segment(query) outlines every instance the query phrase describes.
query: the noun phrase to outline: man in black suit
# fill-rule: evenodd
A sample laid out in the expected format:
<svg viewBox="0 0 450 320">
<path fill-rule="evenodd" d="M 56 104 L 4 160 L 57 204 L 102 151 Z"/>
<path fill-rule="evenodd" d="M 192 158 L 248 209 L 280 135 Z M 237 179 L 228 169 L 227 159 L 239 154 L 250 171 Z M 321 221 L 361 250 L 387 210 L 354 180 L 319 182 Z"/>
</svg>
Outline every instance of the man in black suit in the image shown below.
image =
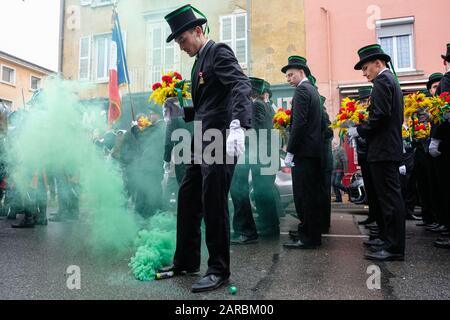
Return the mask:
<svg viewBox="0 0 450 320">
<path fill-rule="evenodd" d="M 441 226 L 437 227 L 445 234 L 441 238 L 435 241 L 434 245 L 439 248 L 450 249 L 450 239 L 448 233 L 450 229 L 450 200 L 445 191 L 449 189 L 450 174 L 450 170 L 448 166 L 450 162 L 450 113 L 444 115 L 445 120 L 433 129 L 431 134 L 432 138 L 430 143 L 429 150 L 430 155 L 435 158 L 436 170 L 438 173 L 437 187 L 441 192 L 441 210 L 439 218 Z M 441 55 L 444 61 L 447 71 L 441 79 L 436 91 L 436 95 L 440 95 L 445 92 L 450 92 L 450 42 L 447 46 L 447 51 L 445 55 Z"/>
<path fill-rule="evenodd" d="M 349 128 L 349 135 L 353 138 L 361 137 L 368 140 L 367 160 L 373 182 L 374 189 L 384 224 L 380 234 L 381 239 L 375 239 L 364 244 L 371 246 L 371 253 L 364 255 L 367 259 L 383 261 L 404 259 L 405 239 L 405 209 L 400 186 L 399 167 L 402 160 L 403 147 L 402 136 L 403 110 L 403 95 L 399 84 L 395 77 L 386 65 L 392 59 L 383 52 L 380 45 L 376 44 L 364 47 L 358 51 L 360 60 L 355 66 L 355 70 L 362 70 L 364 75 L 373 85 L 370 104 L 368 108 L 369 112 L 369 117 L 367 122 L 356 127 Z"/>
<path fill-rule="evenodd" d="M 219 144 L 221 148 L 215 148 L 214 159 L 203 158 L 203 153 L 213 142 L 203 140 L 199 151 L 193 138 L 191 146 L 193 153 L 190 163 L 186 165 L 186 171 L 179 191 L 177 217 L 177 233 L 176 250 L 172 266 L 160 270 L 162 271 L 173 271 L 175 275 L 198 272 L 200 265 L 201 232 L 200 227 L 202 218 L 204 218 L 206 229 L 206 243 L 209 251 L 208 268 L 205 276 L 192 286 L 193 293 L 217 289 L 227 281 L 230 275 L 230 232 L 228 208 L 228 196 L 236 158 L 245 151 L 245 137 L 244 128 L 251 128 L 251 102 L 250 98 L 251 88 L 248 78 L 243 72 L 231 48 L 225 44 L 217 43 L 207 39 L 201 26 L 207 22 L 206 18 L 197 18 L 193 12 L 202 13 L 190 5 L 186 5 L 168 14 L 165 18 L 173 33 L 167 38 L 167 42 L 175 40 L 190 57 L 196 57 L 191 76 L 193 108 L 184 108 L 184 118 L 186 122 L 195 121 L 201 122 L 202 134 L 213 133 L 210 128 L 220 132 L 219 136 L 213 136 L 215 145 Z M 226 139 L 227 128 L 230 133 Z M 226 147 L 222 144 L 226 140 Z"/>
<path fill-rule="evenodd" d="M 300 221 L 298 228 L 298 237 L 284 244 L 284 248 L 299 249 L 315 248 L 321 245 L 321 180 L 321 159 L 323 138 L 321 124 L 321 109 L 320 96 L 316 88 L 308 79 L 311 74 L 305 58 L 298 56 L 290 56 L 287 64 L 281 71 L 286 74 L 287 81 L 291 86 L 296 87 L 292 102 L 292 117 L 289 140 L 285 160 L 285 164 L 292 169 L 293 190 L 295 207 Z"/>
</svg>

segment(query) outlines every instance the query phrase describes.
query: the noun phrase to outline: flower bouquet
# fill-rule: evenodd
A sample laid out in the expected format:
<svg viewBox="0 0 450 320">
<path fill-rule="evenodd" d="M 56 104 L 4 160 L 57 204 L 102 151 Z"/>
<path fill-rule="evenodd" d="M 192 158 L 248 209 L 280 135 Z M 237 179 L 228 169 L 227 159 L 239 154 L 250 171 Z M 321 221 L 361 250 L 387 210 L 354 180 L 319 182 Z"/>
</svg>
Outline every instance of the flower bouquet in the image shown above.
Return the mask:
<svg viewBox="0 0 450 320">
<path fill-rule="evenodd" d="M 290 126 L 291 122 L 291 110 L 286 109 L 279 107 L 273 118 L 273 127 L 279 131 L 285 143 L 287 144 L 288 136 L 287 130 L 286 129 Z"/>
<path fill-rule="evenodd" d="M 171 97 L 177 97 L 179 102 L 182 107 L 183 105 L 183 99 L 190 99 L 191 95 L 188 91 L 190 85 L 184 81 L 180 73 L 176 72 L 170 72 L 163 75 L 161 82 L 154 83 L 152 86 L 153 91 L 149 98 L 149 102 L 152 101 L 159 105 L 164 105 L 167 99 Z"/>
<path fill-rule="evenodd" d="M 340 109 L 335 119 L 332 123 L 330 127 L 334 129 L 339 128 L 340 130 L 340 135 L 345 134 L 348 130 L 348 128 L 355 126 L 367 121 L 368 117 L 368 113 L 365 106 L 359 103 L 359 101 L 347 97 L 342 100 Z"/>
<path fill-rule="evenodd" d="M 415 118 L 410 118 L 408 121 L 408 125 L 410 133 L 410 137 L 415 141 L 419 141 L 428 139 L 430 136 L 431 129 L 431 125 L 427 121 L 423 122 L 420 122 L 419 119 Z"/>
<path fill-rule="evenodd" d="M 427 111 L 430 107 L 431 105 L 430 99 L 423 93 L 419 92 L 415 92 L 405 96 L 404 99 L 404 114 L 406 118 L 410 118 L 415 114 L 423 113 Z"/>
<path fill-rule="evenodd" d="M 428 111 L 430 114 L 432 121 L 436 124 L 437 124 L 450 118 L 450 96 L 449 92 L 443 92 L 441 95 L 428 98 L 430 103 L 429 106 Z"/>
</svg>

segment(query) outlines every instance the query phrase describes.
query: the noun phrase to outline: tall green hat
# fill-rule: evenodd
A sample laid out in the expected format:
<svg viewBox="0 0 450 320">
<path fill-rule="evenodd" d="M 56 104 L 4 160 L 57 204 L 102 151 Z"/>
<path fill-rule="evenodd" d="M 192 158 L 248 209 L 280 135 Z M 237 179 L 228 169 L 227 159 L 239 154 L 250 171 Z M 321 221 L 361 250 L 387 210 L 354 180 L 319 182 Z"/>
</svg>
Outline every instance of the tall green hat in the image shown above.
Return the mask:
<svg viewBox="0 0 450 320">
<path fill-rule="evenodd" d="M 438 72 L 439 73 L 434 73 L 430 75 L 428 81 L 426 85 L 428 91 L 429 90 L 430 90 L 433 83 L 438 82 L 442 79 L 444 75 L 443 74 Z"/>
<path fill-rule="evenodd" d="M 266 81 L 263 79 L 255 77 L 249 77 L 251 85 L 253 91 L 259 93 L 257 94 L 262 94 L 266 91 L 269 90 L 270 93 L 270 84 Z"/>
<path fill-rule="evenodd" d="M 450 43 L 448 44 L 447 45 L 447 50 L 446 55 L 441 55 L 442 58 L 447 61 L 450 62 Z"/>
<path fill-rule="evenodd" d="M 391 61 L 391 57 L 385 53 L 384 52 L 379 44 L 373 44 L 364 47 L 359 50 L 358 49 L 358 53 L 360 60 L 354 67 L 355 70 L 361 70 L 363 65 L 367 62 L 372 61 L 379 59 L 383 60 L 387 63 Z"/>
<path fill-rule="evenodd" d="M 300 56 L 294 55 L 296 56 L 290 56 L 288 59 L 288 64 L 281 69 L 282 72 L 286 74 L 287 70 L 292 68 L 301 69 L 305 71 L 307 77 L 311 76 L 311 72 L 308 66 L 307 67 L 307 62 L 306 58 Z"/>
<path fill-rule="evenodd" d="M 164 17 L 171 29 L 171 34 L 167 37 L 166 43 L 171 41 L 186 31 L 197 26 L 200 26 L 208 22 L 205 15 L 197 9 L 189 4 L 188 4 L 175 10 Z M 194 11 L 202 17 L 203 18 L 197 18 L 194 13 Z"/>
<path fill-rule="evenodd" d="M 358 88 L 358 96 L 357 100 L 360 100 L 365 99 L 371 96 L 372 88 L 372 86 L 366 86 Z"/>
</svg>

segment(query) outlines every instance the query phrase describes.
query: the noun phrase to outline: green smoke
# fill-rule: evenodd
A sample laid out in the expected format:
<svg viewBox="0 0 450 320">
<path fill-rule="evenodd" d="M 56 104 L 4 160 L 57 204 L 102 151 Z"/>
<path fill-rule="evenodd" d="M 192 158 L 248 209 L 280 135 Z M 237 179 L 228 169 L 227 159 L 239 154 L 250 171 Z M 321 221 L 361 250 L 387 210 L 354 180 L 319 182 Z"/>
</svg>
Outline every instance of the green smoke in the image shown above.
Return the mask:
<svg viewBox="0 0 450 320">
<path fill-rule="evenodd" d="M 113 161 L 107 161 L 101 151 L 96 148 L 92 141 L 91 136 L 93 129 L 105 126 L 104 119 L 98 118 L 86 123 L 85 110 L 93 111 L 89 106 L 80 104 L 77 93 L 80 88 L 76 83 L 63 81 L 56 79 L 48 79 L 45 88 L 28 111 L 22 109 L 12 125 L 16 128 L 12 130 L 9 159 L 12 178 L 21 194 L 25 194 L 29 191 L 31 179 L 36 172 L 49 171 L 70 176 L 78 181 L 82 201 L 87 210 L 87 217 L 82 217 L 86 222 L 88 230 L 87 244 L 96 251 L 109 251 L 122 252 L 132 243 L 137 231 L 137 226 L 132 216 L 127 210 L 122 177 L 117 163 Z M 85 228 L 85 226 L 78 225 L 74 228 Z M 100 114 L 100 110 L 96 110 L 95 114 Z"/>
<path fill-rule="evenodd" d="M 136 279 L 143 281 L 153 280 L 155 276 L 155 271 L 162 266 L 168 265 L 172 261 L 175 248 L 176 219 L 172 213 L 164 212 L 160 212 L 149 219 L 149 223 L 146 230 L 142 230 L 138 233 L 138 237 L 135 242 L 137 249 L 136 253 L 129 264 Z"/>
</svg>

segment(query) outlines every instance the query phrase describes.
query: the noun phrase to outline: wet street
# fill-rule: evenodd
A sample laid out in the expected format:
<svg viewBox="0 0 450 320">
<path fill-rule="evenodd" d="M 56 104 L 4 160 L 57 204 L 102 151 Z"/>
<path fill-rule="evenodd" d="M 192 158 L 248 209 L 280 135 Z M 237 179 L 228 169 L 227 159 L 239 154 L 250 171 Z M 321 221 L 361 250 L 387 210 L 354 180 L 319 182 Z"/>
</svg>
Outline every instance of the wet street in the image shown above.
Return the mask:
<svg viewBox="0 0 450 320">
<path fill-rule="evenodd" d="M 296 219 L 288 214 L 282 219 L 282 233 L 279 239 L 260 239 L 258 243 L 244 246 L 232 246 L 231 259 L 232 276 L 231 281 L 237 288 L 237 295 L 231 295 L 225 286 L 213 292 L 198 294 L 190 293 L 190 287 L 200 276 L 179 277 L 161 281 L 142 282 L 134 279 L 127 264 L 134 252 L 132 247 L 126 255 L 96 255 L 80 245 L 80 222 L 51 223 L 47 226 L 38 226 L 33 229 L 13 229 L 9 226 L 15 221 L 0 219 L 0 299 L 213 299 L 228 299 L 234 300 L 257 299 L 270 300 L 285 299 L 292 300 L 315 299 L 388 300 L 403 299 L 450 299 L 450 251 L 432 247 L 436 236 L 415 225 L 415 221 L 407 221 L 406 259 L 402 262 L 373 263 L 362 258 L 365 250 L 362 243 L 367 237 L 365 228 L 358 226 L 357 222 L 366 218 L 363 207 L 334 205 L 333 209 L 331 233 L 324 236 L 322 248 L 315 250 L 285 250 L 281 244 L 288 240 L 288 231 L 296 227 Z M 80 266 L 82 288 L 71 290 L 66 286 L 67 268 L 72 265 Z M 366 271 L 374 263 L 381 271 L 380 288 L 370 290 L 366 282 L 371 275 Z M 202 246 L 202 273 L 206 268 L 206 247 Z"/>
</svg>

